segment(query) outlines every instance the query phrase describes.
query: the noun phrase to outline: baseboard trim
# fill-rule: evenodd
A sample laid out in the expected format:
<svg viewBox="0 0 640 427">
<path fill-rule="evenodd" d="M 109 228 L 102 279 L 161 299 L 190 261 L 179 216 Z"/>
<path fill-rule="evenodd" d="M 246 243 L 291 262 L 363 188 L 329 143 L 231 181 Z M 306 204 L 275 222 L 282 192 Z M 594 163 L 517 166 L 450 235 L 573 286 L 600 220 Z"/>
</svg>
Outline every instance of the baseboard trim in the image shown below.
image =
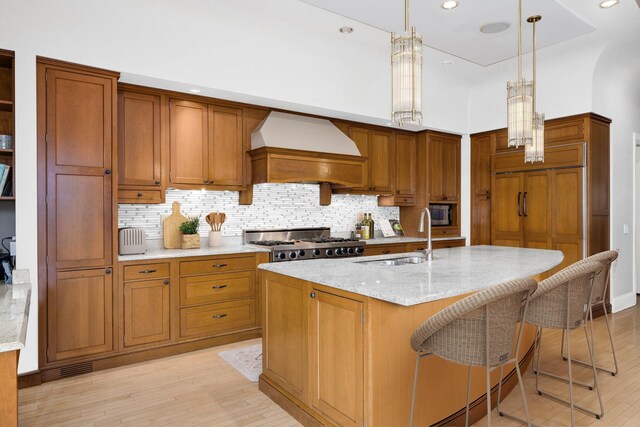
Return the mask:
<svg viewBox="0 0 640 427">
<path fill-rule="evenodd" d="M 611 299 L 612 308 L 612 312 L 616 313 L 625 309 L 632 307 L 636 305 L 637 298 L 637 294 L 634 292 L 630 292 L 628 293 Z"/>
</svg>

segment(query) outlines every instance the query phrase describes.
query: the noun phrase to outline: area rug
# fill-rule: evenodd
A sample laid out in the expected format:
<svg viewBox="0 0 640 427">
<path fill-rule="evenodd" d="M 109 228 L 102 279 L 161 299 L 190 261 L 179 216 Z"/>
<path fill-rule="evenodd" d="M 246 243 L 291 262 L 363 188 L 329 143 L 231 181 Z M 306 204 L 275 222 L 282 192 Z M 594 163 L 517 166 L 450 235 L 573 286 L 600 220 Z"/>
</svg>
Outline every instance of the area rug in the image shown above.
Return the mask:
<svg viewBox="0 0 640 427">
<path fill-rule="evenodd" d="M 250 346 L 221 352 L 220 351 L 219 356 L 252 382 L 257 382 L 258 378 L 262 371 L 262 344 L 258 344 Z"/>
</svg>

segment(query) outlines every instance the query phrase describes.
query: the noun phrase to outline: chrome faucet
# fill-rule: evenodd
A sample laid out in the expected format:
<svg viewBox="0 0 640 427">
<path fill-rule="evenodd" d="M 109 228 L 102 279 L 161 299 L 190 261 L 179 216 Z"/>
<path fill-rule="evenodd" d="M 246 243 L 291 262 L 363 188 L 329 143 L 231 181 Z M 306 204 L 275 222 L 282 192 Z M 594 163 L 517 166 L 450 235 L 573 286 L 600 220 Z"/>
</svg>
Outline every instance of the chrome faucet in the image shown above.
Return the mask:
<svg viewBox="0 0 640 427">
<path fill-rule="evenodd" d="M 433 259 L 432 239 L 431 228 L 431 217 L 430 210 L 425 207 L 421 212 L 419 227 L 418 231 L 423 234 L 424 230 L 424 225 L 425 213 L 429 221 L 428 222 L 427 247 L 424 251 L 425 256 L 428 261 L 432 261 Z"/>
</svg>

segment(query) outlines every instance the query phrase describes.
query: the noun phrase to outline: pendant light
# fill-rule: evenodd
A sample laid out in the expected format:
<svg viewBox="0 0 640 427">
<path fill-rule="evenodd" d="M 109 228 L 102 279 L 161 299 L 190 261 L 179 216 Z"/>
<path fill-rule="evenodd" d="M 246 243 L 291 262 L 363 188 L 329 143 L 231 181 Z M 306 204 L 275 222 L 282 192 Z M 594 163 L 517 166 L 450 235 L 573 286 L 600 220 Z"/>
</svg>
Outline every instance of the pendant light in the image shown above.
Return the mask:
<svg viewBox="0 0 640 427">
<path fill-rule="evenodd" d="M 409 28 L 409 1 L 405 0 L 405 26 L 403 34 L 397 35 L 391 32 L 392 97 L 392 122 L 401 126 L 406 123 L 422 124 L 422 113 L 421 109 L 422 93 L 422 36 L 416 33 L 415 27 Z"/>
<path fill-rule="evenodd" d="M 536 56 L 536 24 L 543 18 L 539 15 L 528 17 L 527 22 L 531 23 L 533 27 L 533 106 L 532 141 L 525 145 L 525 163 L 544 162 L 544 123 L 545 117 L 543 113 L 536 112 Z"/>
<path fill-rule="evenodd" d="M 515 82 L 507 82 L 507 112 L 508 134 L 508 145 L 511 147 L 517 147 L 532 143 L 533 131 L 532 127 L 533 121 L 533 82 L 525 80 L 522 76 L 522 0 L 519 0 L 518 17 L 518 80 Z"/>
</svg>

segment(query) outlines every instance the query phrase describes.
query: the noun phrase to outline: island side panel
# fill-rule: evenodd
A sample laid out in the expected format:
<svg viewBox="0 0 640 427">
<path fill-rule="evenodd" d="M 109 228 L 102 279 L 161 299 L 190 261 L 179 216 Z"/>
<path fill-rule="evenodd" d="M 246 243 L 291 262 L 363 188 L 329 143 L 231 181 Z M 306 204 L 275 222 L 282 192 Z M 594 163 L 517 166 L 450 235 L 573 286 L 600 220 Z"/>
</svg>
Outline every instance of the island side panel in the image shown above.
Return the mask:
<svg viewBox="0 0 640 427">
<path fill-rule="evenodd" d="M 367 417 L 373 426 L 400 425 L 409 425 L 409 420 L 416 354 L 410 346 L 410 338 L 414 330 L 428 318 L 439 311 L 468 295 L 468 294 L 408 307 L 394 304 L 370 298 L 365 336 L 368 340 L 369 387 L 366 391 L 366 405 Z M 444 360 L 436 356 L 429 356 L 421 361 L 416 401 L 415 425 L 432 425 L 454 414 L 464 408 L 466 399 L 467 367 Z M 472 374 L 471 403 L 485 393 L 485 372 L 483 367 L 473 367 Z M 527 324 L 524 333 L 519 357 L 521 361 L 533 344 L 534 328 Z M 498 384 L 500 370 L 495 370 L 491 377 L 492 387 Z M 506 365 L 504 371 L 506 377 L 513 369 L 513 365 Z"/>
</svg>

